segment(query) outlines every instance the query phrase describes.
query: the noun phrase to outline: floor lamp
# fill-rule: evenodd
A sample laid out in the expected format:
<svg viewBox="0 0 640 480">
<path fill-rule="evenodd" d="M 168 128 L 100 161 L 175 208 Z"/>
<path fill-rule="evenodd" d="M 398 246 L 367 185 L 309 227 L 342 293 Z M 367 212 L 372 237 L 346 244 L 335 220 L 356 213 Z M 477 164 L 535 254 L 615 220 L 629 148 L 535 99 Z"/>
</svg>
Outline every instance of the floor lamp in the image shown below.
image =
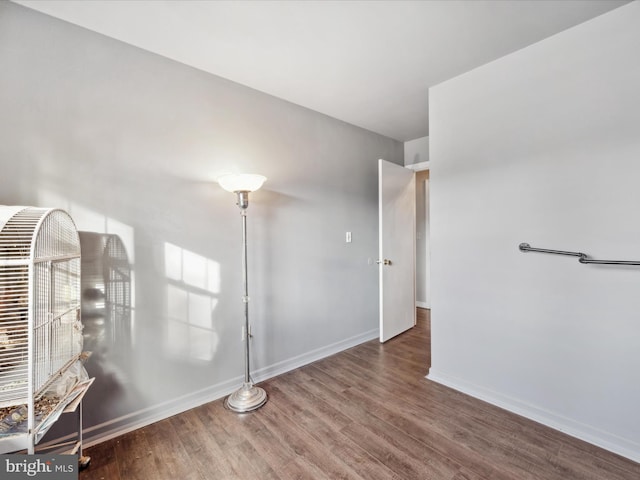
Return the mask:
<svg viewBox="0 0 640 480">
<path fill-rule="evenodd" d="M 249 202 L 249 193 L 259 189 L 267 178 L 265 176 L 253 174 L 231 174 L 218 177 L 218 182 L 222 188 L 237 195 L 237 203 L 239 207 L 242 221 L 242 235 L 243 251 L 242 260 L 244 291 L 243 297 L 245 322 L 243 334 L 244 340 L 245 368 L 244 381 L 243 385 L 225 400 L 225 404 L 229 409 L 241 413 L 252 411 L 259 408 L 267 402 L 267 395 L 264 389 L 253 385 L 250 375 L 250 338 L 251 338 L 248 307 L 249 302 L 247 272 L 247 248 L 246 213 Z"/>
</svg>

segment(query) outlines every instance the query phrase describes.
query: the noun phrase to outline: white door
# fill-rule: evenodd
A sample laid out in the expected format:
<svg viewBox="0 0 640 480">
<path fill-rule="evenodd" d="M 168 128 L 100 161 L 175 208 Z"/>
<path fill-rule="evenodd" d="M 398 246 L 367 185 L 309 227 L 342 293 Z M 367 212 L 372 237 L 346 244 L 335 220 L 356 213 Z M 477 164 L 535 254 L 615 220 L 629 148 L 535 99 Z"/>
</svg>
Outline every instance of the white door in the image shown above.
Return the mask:
<svg viewBox="0 0 640 480">
<path fill-rule="evenodd" d="M 384 342 L 414 326 L 416 321 L 415 290 L 415 182 L 414 171 L 381 159 L 379 163 L 379 255 L 380 341 Z"/>
</svg>

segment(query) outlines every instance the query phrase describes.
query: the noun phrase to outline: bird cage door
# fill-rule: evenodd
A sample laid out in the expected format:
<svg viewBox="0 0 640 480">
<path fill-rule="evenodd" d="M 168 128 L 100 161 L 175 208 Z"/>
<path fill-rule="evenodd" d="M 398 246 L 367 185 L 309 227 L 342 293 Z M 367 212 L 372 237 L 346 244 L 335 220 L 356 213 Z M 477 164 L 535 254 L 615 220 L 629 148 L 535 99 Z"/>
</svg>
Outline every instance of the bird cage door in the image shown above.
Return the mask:
<svg viewBox="0 0 640 480">
<path fill-rule="evenodd" d="M 33 387 L 35 392 L 39 392 L 52 378 L 56 374 L 74 362 L 82 352 L 82 325 L 80 321 L 80 245 L 78 235 L 70 217 L 61 211 L 54 211 L 44 219 L 37 234 L 34 247 L 34 288 L 33 293 L 34 315 L 33 334 L 34 338 Z"/>
</svg>

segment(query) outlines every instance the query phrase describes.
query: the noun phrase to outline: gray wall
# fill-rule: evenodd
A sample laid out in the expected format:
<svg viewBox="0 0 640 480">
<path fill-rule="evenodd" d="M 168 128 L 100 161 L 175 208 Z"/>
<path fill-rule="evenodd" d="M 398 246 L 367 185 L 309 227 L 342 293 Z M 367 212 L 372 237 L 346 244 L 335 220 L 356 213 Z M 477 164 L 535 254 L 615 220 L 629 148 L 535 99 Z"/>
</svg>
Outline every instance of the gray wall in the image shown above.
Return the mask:
<svg viewBox="0 0 640 480">
<path fill-rule="evenodd" d="M 432 366 L 429 377 L 640 461 L 640 373 L 639 267 L 583 266 L 575 258 L 518 252 L 521 241 L 542 248 L 582 251 L 599 258 L 640 260 L 640 223 L 637 218 L 640 201 L 640 2 L 634 2 L 433 88 L 430 93 L 432 289 Z"/>
<path fill-rule="evenodd" d="M 266 378 L 378 335 L 377 268 L 366 263 L 377 253 L 377 158 L 403 164 L 403 147 L 400 143 L 4 1 L 0 5 L 0 204 L 63 207 L 70 212 L 84 236 L 87 261 L 100 262 L 86 267 L 92 278 L 122 263 L 122 253 L 106 255 L 99 250 L 114 237 L 126 252 L 132 273 L 130 305 L 104 304 L 101 284 L 85 292 L 86 342 L 95 353 L 86 368 L 98 377 L 84 407 L 89 438 L 96 439 L 158 419 L 225 394 L 238 386 L 242 376 L 240 237 L 240 219 L 234 196 L 222 190 L 213 179 L 227 171 L 262 173 L 269 178 L 263 189 L 251 195 L 249 211 L 249 276 L 253 329 L 253 377 Z M 345 244 L 345 231 L 352 231 L 353 243 Z"/>
</svg>

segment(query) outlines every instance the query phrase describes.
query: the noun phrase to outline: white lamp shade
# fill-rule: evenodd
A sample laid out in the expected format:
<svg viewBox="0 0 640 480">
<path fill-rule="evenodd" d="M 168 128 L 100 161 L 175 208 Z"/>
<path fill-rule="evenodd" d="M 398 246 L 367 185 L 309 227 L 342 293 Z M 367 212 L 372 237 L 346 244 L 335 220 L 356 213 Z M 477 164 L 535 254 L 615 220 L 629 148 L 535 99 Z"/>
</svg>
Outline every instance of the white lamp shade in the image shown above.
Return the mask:
<svg viewBox="0 0 640 480">
<path fill-rule="evenodd" d="M 228 175 L 223 175 L 218 178 L 218 182 L 222 188 L 230 192 L 252 192 L 258 190 L 263 184 L 268 179 L 264 176 L 256 174 L 226 174 Z"/>
</svg>

